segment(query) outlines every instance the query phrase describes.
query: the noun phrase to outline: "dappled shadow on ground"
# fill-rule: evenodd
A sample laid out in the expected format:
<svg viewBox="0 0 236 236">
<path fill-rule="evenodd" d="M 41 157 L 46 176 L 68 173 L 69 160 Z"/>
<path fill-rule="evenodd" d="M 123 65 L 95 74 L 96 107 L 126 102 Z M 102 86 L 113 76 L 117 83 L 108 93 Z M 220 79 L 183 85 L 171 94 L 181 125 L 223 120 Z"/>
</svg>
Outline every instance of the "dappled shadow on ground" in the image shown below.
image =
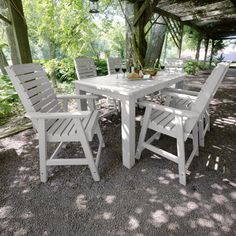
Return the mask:
<svg viewBox="0 0 236 236">
<path fill-rule="evenodd" d="M 200 156 L 194 159 L 190 169 L 191 173 L 186 188 L 178 183 L 177 166 L 173 163 L 163 158 L 154 155 L 148 151 L 144 151 L 142 157 L 130 171 L 122 166 L 120 123 L 120 116 L 112 116 L 102 120 L 101 125 L 106 145 L 103 151 L 99 170 L 101 177 L 101 182 L 94 183 L 88 168 L 79 166 L 67 167 L 58 167 L 50 169 L 48 182 L 44 184 L 39 182 L 38 155 L 38 143 L 33 130 L 28 130 L 6 139 L 0 140 L 0 148 L 5 150 L 0 152 L 0 235 L 158 235 L 236 235 L 236 218 L 235 208 L 236 196 L 236 145 L 235 141 L 236 133 L 236 113 L 234 80 L 231 86 L 221 88 L 212 102 L 210 109 L 211 117 L 211 130 L 206 136 L 205 148 L 200 148 Z M 74 158 L 83 154 L 80 146 L 76 143 L 70 143 L 62 151 L 59 156 Z M 159 144 L 164 148 L 175 151 L 175 140 L 162 135 Z M 140 127 L 137 122 L 137 139 Z M 96 139 L 92 146 L 97 147 Z M 226 79 L 223 84 L 228 84 Z"/>
</svg>

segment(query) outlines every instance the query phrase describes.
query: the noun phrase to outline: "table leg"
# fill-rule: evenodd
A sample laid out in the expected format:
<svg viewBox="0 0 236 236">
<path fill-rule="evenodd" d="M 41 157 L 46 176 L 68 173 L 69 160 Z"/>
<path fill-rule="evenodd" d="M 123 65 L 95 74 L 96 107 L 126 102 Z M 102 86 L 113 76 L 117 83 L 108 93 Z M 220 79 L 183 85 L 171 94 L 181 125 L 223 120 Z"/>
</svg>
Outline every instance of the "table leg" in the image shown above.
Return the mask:
<svg viewBox="0 0 236 236">
<path fill-rule="evenodd" d="M 135 100 L 131 99 L 122 99 L 121 102 L 121 114 L 122 122 L 121 120 L 122 126 L 122 149 L 123 165 L 129 169 L 133 167 L 135 163 Z"/>
<path fill-rule="evenodd" d="M 87 101 L 84 99 L 80 100 L 79 98 L 77 101 L 77 104 L 78 110 L 87 110 Z M 76 95 L 84 95 L 87 93 L 84 91 L 80 90 L 78 86 L 76 86 Z"/>
</svg>

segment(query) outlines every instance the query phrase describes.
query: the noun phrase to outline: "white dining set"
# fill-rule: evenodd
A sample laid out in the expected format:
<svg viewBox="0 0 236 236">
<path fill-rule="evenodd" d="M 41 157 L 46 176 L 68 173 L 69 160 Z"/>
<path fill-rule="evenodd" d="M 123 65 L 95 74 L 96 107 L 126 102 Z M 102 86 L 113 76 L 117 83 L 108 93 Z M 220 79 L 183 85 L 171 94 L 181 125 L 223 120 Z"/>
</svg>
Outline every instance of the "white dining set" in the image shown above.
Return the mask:
<svg viewBox="0 0 236 236">
<path fill-rule="evenodd" d="M 209 105 L 229 67 L 230 63 L 226 62 L 219 63 L 214 69 L 199 92 L 195 92 L 174 87 L 174 85 L 184 80 L 185 76 L 182 71 L 159 71 L 156 76 L 148 79 L 130 80 L 124 74 L 115 72 L 114 66 L 122 63 L 121 58 L 108 58 L 108 76 L 97 76 L 96 68 L 93 60 L 89 58 L 75 58 L 74 63 L 78 80 L 74 81 L 76 95 L 56 95 L 45 71 L 40 64 L 36 63 L 17 65 L 6 67 L 7 72 L 17 92 L 26 111 L 26 115 L 32 120 L 33 126 L 38 133 L 40 168 L 40 178 L 43 183 L 47 181 L 47 170 L 49 166 L 66 165 L 88 165 L 94 180 L 99 182 L 100 178 L 98 168 L 102 150 L 105 146 L 99 124 L 100 115 L 94 104 L 102 98 L 106 100 L 112 108 L 111 113 L 115 115 L 121 112 L 122 161 L 124 166 L 130 169 L 135 165 L 135 160 L 140 159 L 144 149 L 148 149 L 152 152 L 177 164 L 180 184 L 186 185 L 186 174 L 194 157 L 199 155 L 199 146 L 204 147 L 204 140 L 206 132 L 210 130 L 210 122 Z M 84 156 L 77 158 L 58 158 L 58 153 L 66 142 L 79 142 L 84 150 Z M 158 142 L 153 142 L 159 139 L 161 135 L 166 135 L 176 139 L 177 154 L 171 153 L 158 147 Z M 145 108 L 145 113 L 141 120 L 141 128 L 138 143 L 135 142 L 136 123 L 136 102 L 142 98 L 141 106 Z M 145 101 L 145 96 L 156 92 L 159 91 L 164 101 L 164 105 L 153 101 Z M 76 99 L 78 106 L 78 112 L 69 112 L 67 106 L 70 99 Z M 191 154 L 187 157 L 185 151 L 185 143 L 188 138 L 192 139 L 193 147 Z M 53 154 L 49 158 L 47 147 L 50 142 L 59 143 Z M 99 144 L 95 156 L 90 144 L 96 134 L 98 138 Z M 154 131 L 153 136 L 147 135 L 149 129 Z"/>
</svg>

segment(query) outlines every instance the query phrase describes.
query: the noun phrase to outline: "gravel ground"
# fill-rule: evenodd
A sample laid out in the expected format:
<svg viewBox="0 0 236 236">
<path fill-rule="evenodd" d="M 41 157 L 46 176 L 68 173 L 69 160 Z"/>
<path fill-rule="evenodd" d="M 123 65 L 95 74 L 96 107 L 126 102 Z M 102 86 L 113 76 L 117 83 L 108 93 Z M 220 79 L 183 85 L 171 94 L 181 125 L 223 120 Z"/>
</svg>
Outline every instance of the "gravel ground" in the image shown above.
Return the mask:
<svg viewBox="0 0 236 236">
<path fill-rule="evenodd" d="M 93 181 L 88 168 L 80 166 L 67 167 L 57 167 L 50 169 L 48 182 L 44 184 L 39 182 L 38 153 L 38 143 L 34 131 L 30 129 L 13 136 L 0 140 L 0 235 L 79 235 L 99 235 L 149 235 L 236 235 L 236 144 L 236 107 L 235 103 L 236 81 L 236 73 L 231 69 L 211 104 L 211 130 L 206 136 L 205 148 L 200 148 L 200 156 L 194 159 L 190 168 L 191 173 L 186 188 L 178 183 L 177 167 L 175 163 L 153 155 L 148 151 L 144 151 L 142 157 L 130 171 L 122 166 L 120 123 L 120 116 L 112 116 L 101 121 L 101 126 L 107 148 L 102 151 L 102 157 L 99 168 L 101 179 L 98 183 Z M 60 157 L 77 157 L 83 155 L 81 148 L 77 143 L 70 143 L 60 152 Z M 163 135 L 158 144 L 174 152 L 176 148 L 174 140 Z M 190 77 L 186 79 L 189 86 L 198 87 L 206 79 L 206 74 L 199 79 Z M 137 137 L 140 129 L 139 123 L 137 121 Z M 92 147 L 97 147 L 96 139 Z M 189 150 L 190 144 L 186 144 Z"/>
</svg>

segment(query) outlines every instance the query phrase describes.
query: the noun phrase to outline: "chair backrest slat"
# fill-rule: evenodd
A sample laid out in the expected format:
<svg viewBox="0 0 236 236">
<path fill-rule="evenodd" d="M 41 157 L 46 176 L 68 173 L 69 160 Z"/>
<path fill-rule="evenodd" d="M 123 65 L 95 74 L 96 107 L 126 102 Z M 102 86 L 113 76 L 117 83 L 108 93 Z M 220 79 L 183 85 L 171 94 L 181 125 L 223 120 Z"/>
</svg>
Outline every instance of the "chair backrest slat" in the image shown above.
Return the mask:
<svg viewBox="0 0 236 236">
<path fill-rule="evenodd" d="M 179 71 L 181 72 L 183 71 L 183 67 L 184 65 L 185 59 L 171 58 L 167 58 L 165 64 L 165 70 L 173 72 L 175 71 Z"/>
<path fill-rule="evenodd" d="M 51 84 L 48 78 L 46 73 L 40 64 L 36 63 L 30 63 L 28 64 L 14 65 L 6 67 L 6 70 L 15 88 L 26 111 L 27 112 L 57 112 L 62 111 L 61 106 L 57 99 Z M 33 124 L 36 129 L 37 127 L 37 123 L 34 122 Z"/>
<path fill-rule="evenodd" d="M 122 65 L 122 59 L 117 57 L 109 57 L 107 60 L 108 74 L 113 74 L 117 73 L 115 70 L 115 66 L 118 65 L 119 65 L 121 70 Z"/>
<path fill-rule="evenodd" d="M 231 63 L 226 62 L 222 62 L 217 65 L 212 72 L 202 87 L 200 92 L 199 93 L 197 98 L 194 102 L 191 107 L 191 110 L 198 113 L 200 117 L 205 111 L 211 100 L 214 96 L 229 68 L 230 64 Z M 194 121 L 189 120 L 191 121 L 187 122 L 185 127 L 186 131 L 191 131 L 194 125 Z"/>
<path fill-rule="evenodd" d="M 79 80 L 88 78 L 97 76 L 96 67 L 93 59 L 89 58 L 75 58 L 74 61 L 76 72 L 77 76 Z"/>
</svg>

